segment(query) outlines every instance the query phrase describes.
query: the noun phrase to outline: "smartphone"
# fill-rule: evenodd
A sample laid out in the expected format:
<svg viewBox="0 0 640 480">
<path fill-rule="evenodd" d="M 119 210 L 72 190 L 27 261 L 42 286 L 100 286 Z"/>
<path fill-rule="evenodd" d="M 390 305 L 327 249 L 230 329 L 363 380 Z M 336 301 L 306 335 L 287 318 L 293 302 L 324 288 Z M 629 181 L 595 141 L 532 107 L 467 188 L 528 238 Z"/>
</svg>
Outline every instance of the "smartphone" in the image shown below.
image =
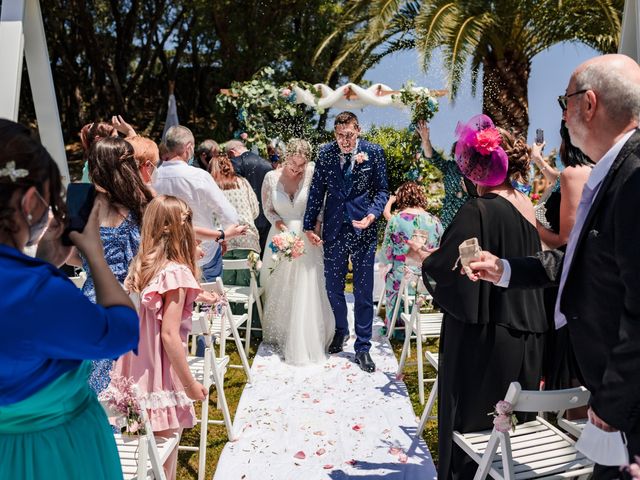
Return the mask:
<svg viewBox="0 0 640 480">
<path fill-rule="evenodd" d="M 543 129 L 537 129 L 536 132 L 536 136 L 535 141 L 537 144 L 541 144 L 544 143 L 544 133 Z"/>
<path fill-rule="evenodd" d="M 96 192 L 94 186 L 88 183 L 70 183 L 67 188 L 66 200 L 69 222 L 62 235 L 62 243 L 70 247 L 74 243 L 69 239 L 69 234 L 74 231 L 81 232 L 83 231 L 93 207 Z"/>
</svg>

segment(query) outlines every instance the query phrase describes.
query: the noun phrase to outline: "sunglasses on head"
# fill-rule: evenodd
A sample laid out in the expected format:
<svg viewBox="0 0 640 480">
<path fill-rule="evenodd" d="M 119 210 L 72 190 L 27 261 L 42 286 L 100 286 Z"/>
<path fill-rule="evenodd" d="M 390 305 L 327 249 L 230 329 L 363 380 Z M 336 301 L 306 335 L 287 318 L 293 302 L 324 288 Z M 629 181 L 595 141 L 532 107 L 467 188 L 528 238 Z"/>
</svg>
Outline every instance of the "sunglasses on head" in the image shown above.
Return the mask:
<svg viewBox="0 0 640 480">
<path fill-rule="evenodd" d="M 563 111 L 567 111 L 568 99 L 573 96 L 586 93 L 589 89 L 583 89 L 570 94 L 558 96 L 558 102 L 562 110 Z"/>
</svg>

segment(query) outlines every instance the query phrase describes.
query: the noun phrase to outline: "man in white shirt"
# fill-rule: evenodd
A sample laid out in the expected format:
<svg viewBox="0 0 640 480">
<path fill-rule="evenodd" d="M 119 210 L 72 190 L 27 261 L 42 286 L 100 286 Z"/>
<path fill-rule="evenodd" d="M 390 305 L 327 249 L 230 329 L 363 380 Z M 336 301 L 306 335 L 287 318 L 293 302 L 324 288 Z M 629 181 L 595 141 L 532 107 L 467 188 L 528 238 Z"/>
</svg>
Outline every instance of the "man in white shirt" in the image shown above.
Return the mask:
<svg viewBox="0 0 640 480">
<path fill-rule="evenodd" d="M 220 243 L 227 237 L 242 234 L 246 228 L 237 226 L 239 220 L 237 213 L 207 171 L 188 165 L 189 160 L 193 157 L 195 140 L 193 134 L 188 128 L 178 125 L 170 128 L 166 133 L 164 142 L 168 152 L 168 157 L 158 169 L 152 186 L 158 194 L 172 195 L 181 199 L 189 205 L 193 213 L 193 222 L 197 237 L 202 240 L 200 246 L 205 255 L 198 261 L 205 281 L 213 281 L 222 274 L 222 263 Z M 215 225 L 213 221 L 214 213 L 223 225 Z"/>
</svg>

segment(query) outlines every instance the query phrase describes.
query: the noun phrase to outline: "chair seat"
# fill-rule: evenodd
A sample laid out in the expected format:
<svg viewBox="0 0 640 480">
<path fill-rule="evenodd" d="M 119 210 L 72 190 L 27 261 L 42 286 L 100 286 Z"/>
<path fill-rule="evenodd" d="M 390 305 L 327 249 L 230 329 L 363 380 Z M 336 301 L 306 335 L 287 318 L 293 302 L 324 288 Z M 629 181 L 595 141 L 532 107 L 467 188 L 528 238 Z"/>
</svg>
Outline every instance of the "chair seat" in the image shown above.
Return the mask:
<svg viewBox="0 0 640 480">
<path fill-rule="evenodd" d="M 227 300 L 231 303 L 244 303 L 248 302 L 251 291 L 250 286 L 233 286 L 225 285 L 225 293 Z M 262 295 L 263 291 L 263 287 L 257 287 L 258 295 Z"/>
<path fill-rule="evenodd" d="M 221 330 L 221 324 L 222 320 L 221 317 L 215 316 L 211 322 L 211 332 L 216 336 Z M 248 318 L 248 313 L 243 313 L 245 314 L 232 315 L 233 320 L 236 327 L 240 327 L 246 323 Z M 224 334 L 226 338 L 232 335 L 232 329 L 231 325 L 227 322 L 225 322 L 225 329 Z"/>
<path fill-rule="evenodd" d="M 114 434 L 117 448 L 120 458 L 123 474 L 125 480 L 131 480 L 138 479 L 137 474 L 137 461 L 139 454 L 140 438 L 137 436 Z M 176 446 L 177 446 L 180 438 L 178 433 L 169 438 L 156 437 L 155 440 L 160 459 L 160 463 L 163 464 Z M 151 463 L 148 459 L 147 464 L 147 478 L 154 478 Z"/>
<path fill-rule="evenodd" d="M 422 337 L 431 338 L 440 336 L 443 314 L 441 313 L 428 313 L 424 314 L 420 314 L 420 329 Z M 409 323 L 411 319 L 411 315 L 406 313 L 401 313 L 401 317 L 405 324 Z"/>
<path fill-rule="evenodd" d="M 568 437 L 559 430 L 538 416 L 536 420 L 518 425 L 515 432 L 509 432 L 512 450 L 515 479 L 544 478 L 564 478 L 585 475 L 593 470 L 593 463 L 581 453 L 575 449 L 575 442 Z M 471 456 L 479 462 L 484 452 L 492 432 L 492 429 L 481 432 L 466 434 L 454 433 L 454 442 L 459 445 Z M 491 466 L 490 475 L 495 478 L 503 478 L 503 466 L 499 448 Z"/>
<path fill-rule="evenodd" d="M 188 356 L 187 361 L 190 371 L 197 382 L 204 383 L 204 357 Z M 221 358 L 216 358 L 216 365 L 218 369 L 223 371 L 229 363 L 229 356 L 225 356 Z"/>
<path fill-rule="evenodd" d="M 574 437 L 579 438 L 587 422 L 586 418 L 571 420 L 564 418 L 558 418 L 557 422 L 559 427 L 563 430 L 567 432 Z"/>
</svg>

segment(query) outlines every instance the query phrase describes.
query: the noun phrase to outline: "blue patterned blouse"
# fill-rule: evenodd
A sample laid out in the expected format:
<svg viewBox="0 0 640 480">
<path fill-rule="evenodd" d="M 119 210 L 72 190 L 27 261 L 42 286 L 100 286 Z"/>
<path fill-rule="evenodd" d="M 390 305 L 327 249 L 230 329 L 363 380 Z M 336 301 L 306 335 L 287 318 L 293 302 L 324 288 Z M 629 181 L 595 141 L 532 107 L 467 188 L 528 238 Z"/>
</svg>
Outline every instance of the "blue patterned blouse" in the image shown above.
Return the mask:
<svg viewBox="0 0 640 480">
<path fill-rule="evenodd" d="M 135 221 L 133 215 L 131 213 L 116 227 L 100 227 L 100 235 L 103 243 L 105 258 L 110 268 L 119 282 L 123 284 L 127 275 L 129 266 L 138 250 L 140 242 L 140 227 Z M 110 371 L 114 360 L 110 359 L 92 361 L 92 371 L 89 378 L 89 383 L 91 387 L 97 394 L 106 388 L 110 380 Z M 96 303 L 96 296 L 94 282 L 86 259 L 82 257 L 83 268 L 88 275 L 82 289 L 83 294 L 92 302 Z"/>
</svg>

